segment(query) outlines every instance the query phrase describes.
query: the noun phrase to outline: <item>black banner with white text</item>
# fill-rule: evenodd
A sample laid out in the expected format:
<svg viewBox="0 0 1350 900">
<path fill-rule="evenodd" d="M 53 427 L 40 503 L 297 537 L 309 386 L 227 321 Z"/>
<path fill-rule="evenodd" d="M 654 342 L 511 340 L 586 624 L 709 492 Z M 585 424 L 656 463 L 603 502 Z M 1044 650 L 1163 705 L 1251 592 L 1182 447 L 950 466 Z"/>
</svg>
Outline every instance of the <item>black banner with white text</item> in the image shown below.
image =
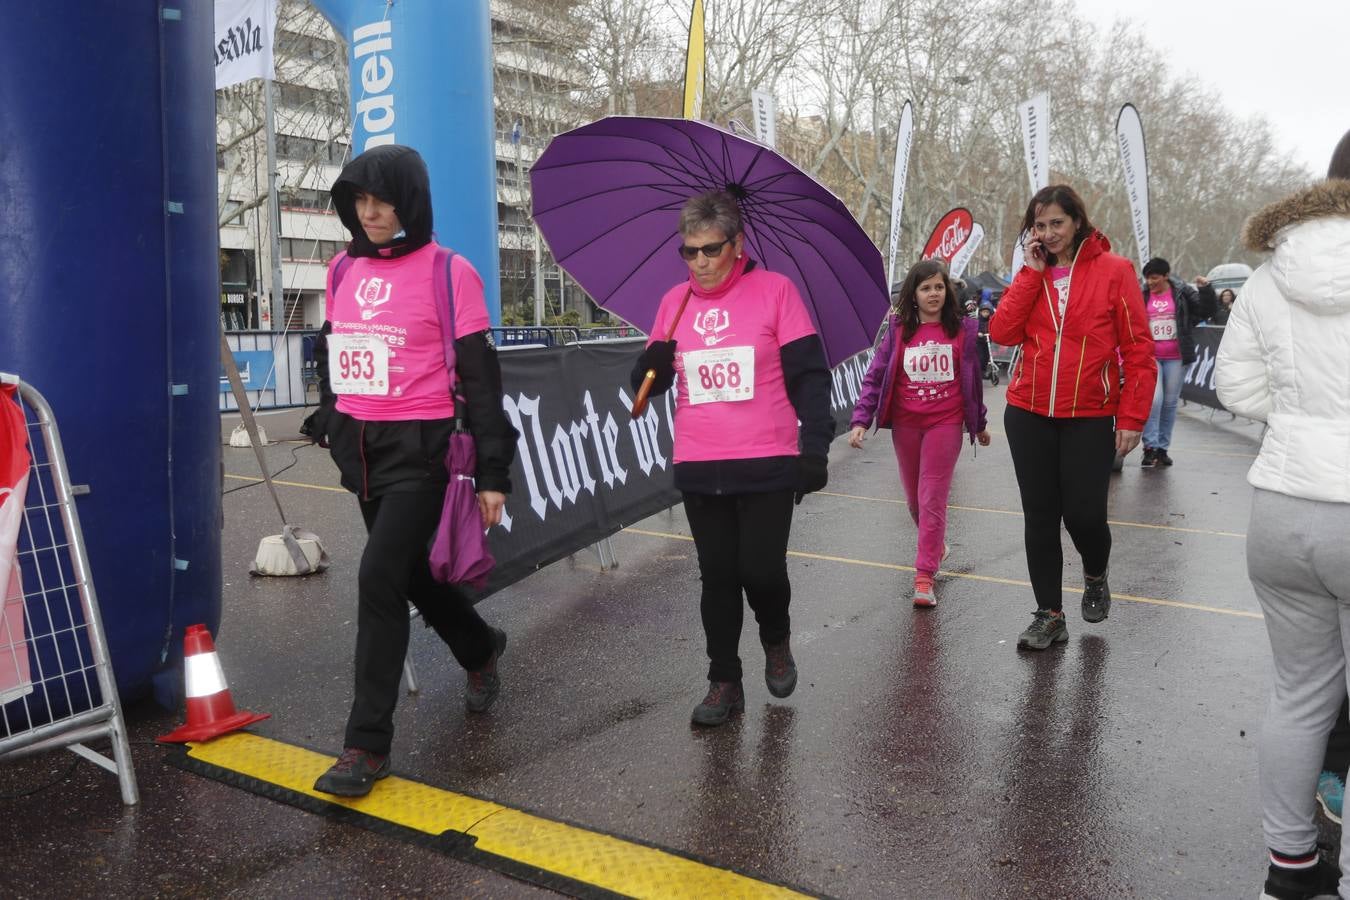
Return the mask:
<svg viewBox="0 0 1350 900">
<path fill-rule="evenodd" d="M 501 524 L 489 533 L 489 544 L 498 563 L 482 596 L 511 585 L 540 568 L 581 550 L 681 500 L 673 485 L 674 390 L 652 400 L 641 419 L 631 420 L 632 395 L 628 377 L 643 344 L 634 340 L 501 352 L 505 413 L 520 434 L 511 474 L 512 486 Z M 832 409 L 838 434 L 845 433 L 873 352 L 868 349 L 833 369 Z"/>
<path fill-rule="evenodd" d="M 1184 401 L 1196 403 L 1216 409 L 1226 409 L 1218 399 L 1214 381 L 1214 373 L 1219 345 L 1225 331 L 1223 326 L 1206 326 L 1195 328 L 1193 332 L 1196 342 L 1197 356 L 1195 362 L 1188 366 L 1184 372 L 1181 396 Z"/>
</svg>

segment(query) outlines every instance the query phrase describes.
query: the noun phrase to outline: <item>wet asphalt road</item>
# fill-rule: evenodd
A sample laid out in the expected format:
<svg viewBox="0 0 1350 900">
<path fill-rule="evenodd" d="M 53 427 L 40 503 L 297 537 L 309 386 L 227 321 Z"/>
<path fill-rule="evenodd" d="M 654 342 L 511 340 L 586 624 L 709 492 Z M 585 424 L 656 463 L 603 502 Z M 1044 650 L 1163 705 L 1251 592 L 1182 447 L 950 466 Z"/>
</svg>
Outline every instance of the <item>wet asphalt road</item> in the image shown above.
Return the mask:
<svg viewBox="0 0 1350 900">
<path fill-rule="evenodd" d="M 1077 594 L 1066 593 L 1070 641 L 1040 655 L 1016 652 L 1015 639 L 1035 605 L 1026 580 L 1017 492 L 1001 426 L 1002 388 L 988 391 L 994 446 L 962 457 L 952 489 L 948 561 L 936 611 L 915 611 L 907 598 L 914 545 L 888 437 L 880 433 L 859 452 L 836 440 L 829 488 L 797 508 L 792 537 L 794 648 L 802 678 L 793 698 L 773 702 L 759 677 L 763 660 L 751 624 L 742 640 L 748 707 L 739 721 L 711 732 L 691 731 L 687 716 L 706 688 L 693 549 L 681 510 L 659 514 L 612 538 L 620 568 L 601 573 L 595 553 L 582 552 L 485 601 L 480 610 L 510 634 L 500 703 L 487 717 L 467 718 L 461 706 L 464 678 L 433 634 L 415 626 L 411 650 L 423 688 L 399 704 L 393 766 L 403 776 L 690 854 L 761 877 L 838 897 L 1226 898 L 1256 896 L 1265 871 L 1257 805 L 1255 748 L 1269 672 L 1269 646 L 1245 572 L 1243 541 L 1251 492 L 1244 479 L 1261 427 L 1191 406 L 1178 419 L 1170 469 L 1140 470 L 1137 451 L 1113 482 L 1113 613 L 1102 626 L 1080 621 Z M 62 752 L 0 768 L 0 881 L 7 896 L 387 896 L 528 897 L 548 892 L 406 843 L 296 810 L 170 767 L 151 738 L 175 725 L 174 716 L 142 704 L 128 711 L 143 806 L 124 811 L 112 777 Z M 283 442 L 266 450 L 274 467 L 298 459 L 279 479 L 318 487 L 279 487 L 290 518 L 321 535 L 334 562 L 327 574 L 307 579 L 253 579 L 246 574 L 259 537 L 280 530 L 264 488 L 250 487 L 225 497 L 225 612 L 217 644 L 237 705 L 273 714 L 256 733 L 337 753 L 350 692 L 357 567 L 363 536 L 354 499 L 339 490 L 324 450 Z M 225 449 L 227 473 L 256 475 L 251 450 Z M 273 439 L 293 437 L 297 414 L 262 417 Z M 1066 536 L 1066 586 L 1081 586 L 1081 572 Z"/>
</svg>

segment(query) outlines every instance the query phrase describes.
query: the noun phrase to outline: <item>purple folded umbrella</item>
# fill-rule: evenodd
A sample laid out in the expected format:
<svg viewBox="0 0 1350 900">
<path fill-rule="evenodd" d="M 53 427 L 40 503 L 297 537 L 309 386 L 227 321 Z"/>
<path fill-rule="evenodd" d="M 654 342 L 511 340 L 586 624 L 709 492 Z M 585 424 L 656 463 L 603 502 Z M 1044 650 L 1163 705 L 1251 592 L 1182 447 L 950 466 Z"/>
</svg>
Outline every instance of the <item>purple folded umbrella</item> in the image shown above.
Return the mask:
<svg viewBox="0 0 1350 900">
<path fill-rule="evenodd" d="M 838 197 L 770 148 L 713 125 L 695 120 L 636 117 L 609 117 L 555 137 L 532 168 L 533 215 L 556 260 L 598 304 L 649 333 L 663 293 L 688 278 L 688 269 L 679 256 L 678 211 L 689 197 L 714 189 L 728 190 L 740 203 L 749 255 L 765 268 L 791 278 L 800 292 L 822 339 L 831 367 L 870 346 L 890 304 L 881 254 Z"/>
<path fill-rule="evenodd" d="M 430 550 L 430 566 L 433 577 L 439 582 L 449 584 L 467 584 L 480 589 L 495 566 L 495 559 L 489 551 L 473 478 L 476 466 L 476 450 L 472 435 L 465 431 L 453 433 L 450 437 L 445 463 L 449 477 L 440 522 Z"/>
</svg>

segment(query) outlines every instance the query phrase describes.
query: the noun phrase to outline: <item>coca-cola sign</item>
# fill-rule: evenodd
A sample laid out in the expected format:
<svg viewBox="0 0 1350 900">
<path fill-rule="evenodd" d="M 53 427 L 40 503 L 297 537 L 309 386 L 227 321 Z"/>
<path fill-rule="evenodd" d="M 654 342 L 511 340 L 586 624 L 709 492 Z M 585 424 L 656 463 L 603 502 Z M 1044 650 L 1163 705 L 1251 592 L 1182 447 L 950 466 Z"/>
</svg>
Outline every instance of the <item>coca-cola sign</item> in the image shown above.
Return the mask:
<svg viewBox="0 0 1350 900">
<path fill-rule="evenodd" d="M 935 226 L 924 248 L 922 255 L 922 259 L 939 258 L 949 265 L 957 254 L 970 238 L 974 226 L 973 217 L 969 210 L 959 206 L 945 214 Z"/>
</svg>

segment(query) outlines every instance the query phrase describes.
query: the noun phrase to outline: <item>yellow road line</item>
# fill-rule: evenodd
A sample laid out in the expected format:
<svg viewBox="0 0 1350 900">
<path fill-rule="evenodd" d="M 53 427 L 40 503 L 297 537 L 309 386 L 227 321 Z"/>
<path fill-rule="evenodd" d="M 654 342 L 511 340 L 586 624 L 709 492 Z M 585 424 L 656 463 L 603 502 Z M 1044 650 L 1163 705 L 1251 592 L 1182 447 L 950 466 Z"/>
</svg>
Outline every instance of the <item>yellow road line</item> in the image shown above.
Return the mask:
<svg viewBox="0 0 1350 900">
<path fill-rule="evenodd" d="M 1203 535 L 1245 538 L 1245 533 L 1241 533 L 1204 529 L 1196 529 L 1174 526 L 1116 520 L 1107 520 L 1110 525 L 1135 528 L 1170 531 Z M 906 505 L 906 501 L 896 499 L 847 494 L 827 491 L 818 491 L 818 495 L 823 495 L 855 500 L 897 505 Z M 1023 513 L 1017 510 L 950 505 L 946 508 L 951 510 L 977 512 L 1022 517 Z"/>
<path fill-rule="evenodd" d="M 349 493 L 345 488 L 288 481 L 273 479 L 272 484 L 278 485 L 298 487 L 326 491 L 342 493 Z M 265 481 L 261 477 L 243 476 L 226 473 L 224 477 L 228 479 L 232 479 L 258 483 Z"/>
<path fill-rule="evenodd" d="M 1179 601 L 1116 593 L 1112 591 L 1112 598 L 1153 605 L 1185 609 L 1246 618 L 1263 619 L 1260 613 L 1216 607 Z M 800 551 L 788 550 L 787 556 L 895 571 L 914 572 L 914 567 L 910 566 Z M 1000 584 L 1031 589 L 1031 584 L 1027 581 L 943 570 L 937 574 L 951 578 Z M 692 542 L 691 536 L 674 533 L 652 531 L 630 527 L 623 532 L 646 536 Z M 1073 593 L 1082 593 L 1082 587 L 1063 586 L 1063 590 Z"/>
<path fill-rule="evenodd" d="M 631 897 L 695 898 L 706 897 L 764 898 L 804 897 L 808 895 L 662 850 L 517 810 L 510 807 L 394 776 L 381 780 L 366 798 L 344 799 L 312 790 L 313 781 L 330 766 L 333 758 L 309 750 L 244 732 L 189 745 L 189 758 L 301 796 L 309 801 L 304 808 L 347 808 L 387 823 L 435 837 L 451 831 L 473 839 L 472 847 L 462 858 L 492 867 L 493 858 Z"/>
</svg>

